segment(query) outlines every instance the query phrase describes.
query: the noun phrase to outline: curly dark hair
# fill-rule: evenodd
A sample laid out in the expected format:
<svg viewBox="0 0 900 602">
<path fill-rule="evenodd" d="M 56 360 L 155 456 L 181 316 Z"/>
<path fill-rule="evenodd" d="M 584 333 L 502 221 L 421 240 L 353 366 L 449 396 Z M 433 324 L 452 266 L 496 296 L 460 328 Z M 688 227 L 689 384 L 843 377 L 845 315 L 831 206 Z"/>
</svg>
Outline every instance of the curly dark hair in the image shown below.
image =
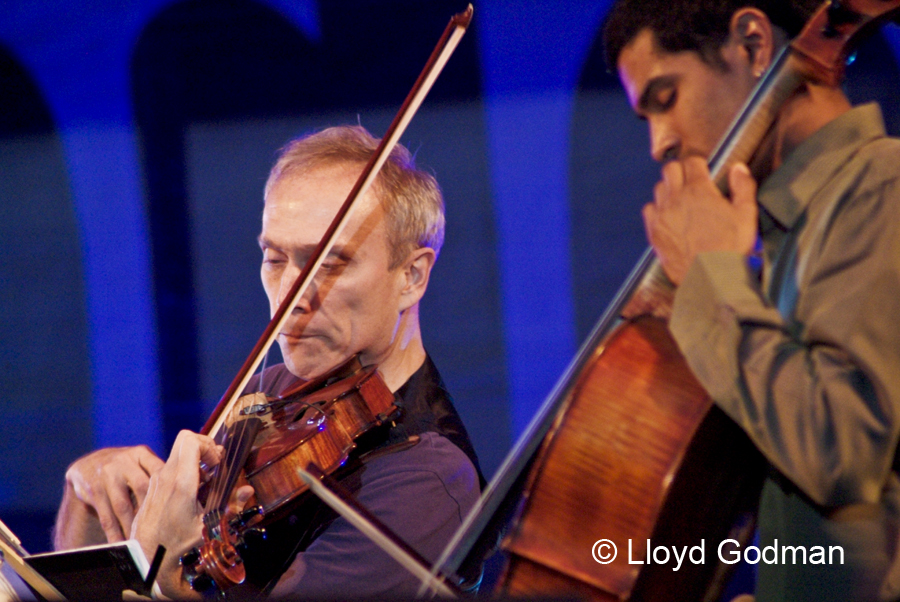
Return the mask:
<svg viewBox="0 0 900 602">
<path fill-rule="evenodd" d="M 682 51 L 696 51 L 707 64 L 721 65 L 719 50 L 727 39 L 731 17 L 736 10 L 745 7 L 755 7 L 767 14 L 771 22 L 785 31 L 790 38 L 795 37 L 818 7 L 823 4 L 823 0 L 617 0 L 607 16 L 603 30 L 603 35 L 607 68 L 614 73 L 622 49 L 646 27 L 654 33 L 662 50 L 672 53 Z"/>
</svg>

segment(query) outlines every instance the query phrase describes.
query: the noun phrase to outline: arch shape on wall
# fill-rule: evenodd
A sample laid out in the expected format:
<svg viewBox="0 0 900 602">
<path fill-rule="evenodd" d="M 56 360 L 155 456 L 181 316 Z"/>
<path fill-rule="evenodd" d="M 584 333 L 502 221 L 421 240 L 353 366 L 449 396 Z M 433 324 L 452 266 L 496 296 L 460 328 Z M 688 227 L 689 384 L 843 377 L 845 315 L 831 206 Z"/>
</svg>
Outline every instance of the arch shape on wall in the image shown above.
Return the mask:
<svg viewBox="0 0 900 602">
<path fill-rule="evenodd" d="M 4 399 L 0 424 L 0 513 L 35 550 L 49 548 L 49 527 L 61 494 L 60 480 L 73 455 L 91 450 L 91 390 L 87 314 L 79 233 L 60 139 L 46 103 L 33 79 L 5 47 L 0 46 L 0 164 L 4 173 L 0 181 L 0 337 L 0 388 Z"/>
</svg>

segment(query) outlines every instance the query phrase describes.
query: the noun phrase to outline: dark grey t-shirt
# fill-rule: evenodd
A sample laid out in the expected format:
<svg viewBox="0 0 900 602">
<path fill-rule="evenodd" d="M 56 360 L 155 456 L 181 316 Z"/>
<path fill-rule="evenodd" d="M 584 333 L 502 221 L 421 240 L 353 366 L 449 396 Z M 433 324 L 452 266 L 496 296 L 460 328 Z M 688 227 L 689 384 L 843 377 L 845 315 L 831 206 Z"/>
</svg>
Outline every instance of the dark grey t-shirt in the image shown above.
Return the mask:
<svg viewBox="0 0 900 602">
<path fill-rule="evenodd" d="M 427 560 L 433 563 L 477 500 L 483 482 L 473 447 L 436 369 L 427 357 L 424 365 L 396 392 L 404 413 L 385 436 L 383 453 L 375 453 L 340 481 L 370 512 Z M 282 550 L 274 554 L 293 560 L 271 589 L 271 596 L 308 599 L 413 598 L 419 587 L 418 580 L 343 518 L 337 517 L 314 499 L 296 512 L 302 515 L 313 514 L 307 526 L 296 527 L 288 520 L 269 528 L 269 545 Z M 262 381 L 268 394 L 278 394 L 298 381 L 282 364 L 267 370 Z M 257 586 L 268 590 L 274 584 L 257 582 Z M 407 440 L 418 441 L 413 445 L 393 445 Z M 256 389 L 255 377 L 248 386 L 248 391 Z"/>
<path fill-rule="evenodd" d="M 477 474 L 471 462 L 461 450 L 444 437 L 427 431 L 413 447 L 400 451 L 382 455 L 366 463 L 356 499 L 402 539 L 431 562 L 435 561 L 477 499 L 479 491 Z M 343 518 L 336 518 L 294 561 L 278 582 L 271 595 L 319 599 L 347 599 L 381 597 L 413 599 L 419 587 L 418 580 Z"/>
</svg>

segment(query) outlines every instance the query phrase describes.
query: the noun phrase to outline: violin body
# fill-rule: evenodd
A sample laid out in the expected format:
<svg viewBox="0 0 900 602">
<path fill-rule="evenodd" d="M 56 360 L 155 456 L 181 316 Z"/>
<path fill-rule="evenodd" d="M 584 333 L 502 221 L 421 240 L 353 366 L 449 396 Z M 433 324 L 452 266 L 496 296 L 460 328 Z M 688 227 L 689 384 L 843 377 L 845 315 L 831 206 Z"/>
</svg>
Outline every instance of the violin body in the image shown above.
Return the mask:
<svg viewBox="0 0 900 602">
<path fill-rule="evenodd" d="M 735 531 L 752 531 L 752 519 L 766 464 L 742 431 L 715 406 L 691 373 L 661 319 L 645 316 L 622 324 L 595 353 L 575 382 L 566 408 L 544 440 L 530 474 L 519 518 L 502 545 L 510 560 L 498 586 L 507 594 L 525 596 L 570 593 L 592 600 L 705 600 L 719 589 L 716 548 L 722 539 L 743 537 Z M 673 564 L 646 564 L 647 542 L 680 550 L 705 543 L 705 563 L 696 565 L 685 560 L 676 573 Z M 597 562 L 592 555 L 593 545 L 604 538 L 617 546 L 617 557 L 607 565 Z"/>
<path fill-rule="evenodd" d="M 373 366 L 363 368 L 355 357 L 327 374 L 291 389 L 276 398 L 268 398 L 261 392 L 240 397 L 235 414 L 222 431 L 226 444 L 226 459 L 218 466 L 210 484 L 204 519 L 203 544 L 182 557 L 186 578 L 197 591 L 226 590 L 244 582 L 247 576 L 242 554 L 248 547 L 247 534 L 262 535 L 262 529 L 290 515 L 292 530 L 305 530 L 312 513 L 303 522 L 292 512 L 308 498 L 309 486 L 300 479 L 298 470 L 314 465 L 322 474 L 335 474 L 347 461 L 362 436 L 398 416 L 399 411 L 393 394 Z M 236 514 L 228 509 L 230 494 L 238 485 L 253 485 L 254 495 L 242 512 Z"/>
<path fill-rule="evenodd" d="M 301 388 L 282 396 L 281 400 L 293 400 L 270 410 L 264 409 L 248 413 L 263 420 L 253 448 L 244 466 L 245 479 L 255 490 L 256 503 L 262 507 L 266 515 L 272 515 L 283 506 L 309 489 L 299 477 L 296 468 L 305 468 L 312 462 L 324 473 L 331 474 L 341 467 L 357 445 L 356 441 L 361 435 L 389 420 L 398 410 L 394 397 L 374 368 L 370 366 L 332 384 L 319 388 L 316 382 L 307 383 Z"/>
</svg>

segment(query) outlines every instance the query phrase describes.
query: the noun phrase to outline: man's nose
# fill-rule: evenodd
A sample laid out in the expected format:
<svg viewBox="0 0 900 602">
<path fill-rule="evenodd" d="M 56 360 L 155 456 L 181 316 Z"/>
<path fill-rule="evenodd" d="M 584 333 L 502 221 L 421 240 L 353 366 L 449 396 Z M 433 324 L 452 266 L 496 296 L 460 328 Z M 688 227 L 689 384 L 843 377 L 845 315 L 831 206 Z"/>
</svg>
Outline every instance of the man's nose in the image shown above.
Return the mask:
<svg viewBox="0 0 900 602">
<path fill-rule="evenodd" d="M 680 150 L 680 141 L 674 131 L 664 122 L 660 120 L 652 120 L 649 122 L 650 134 L 650 152 L 653 159 L 659 163 L 665 163 L 674 159 L 678 158 Z"/>
<path fill-rule="evenodd" d="M 279 307 L 289 295 L 300 274 L 301 270 L 300 266 L 296 265 L 292 262 L 288 262 L 287 266 L 282 273 L 280 282 L 279 293 L 277 299 Z M 294 309 L 300 308 L 303 311 L 308 311 L 309 305 L 310 290 L 313 285 L 311 284 L 307 291 L 297 303 Z"/>
</svg>

